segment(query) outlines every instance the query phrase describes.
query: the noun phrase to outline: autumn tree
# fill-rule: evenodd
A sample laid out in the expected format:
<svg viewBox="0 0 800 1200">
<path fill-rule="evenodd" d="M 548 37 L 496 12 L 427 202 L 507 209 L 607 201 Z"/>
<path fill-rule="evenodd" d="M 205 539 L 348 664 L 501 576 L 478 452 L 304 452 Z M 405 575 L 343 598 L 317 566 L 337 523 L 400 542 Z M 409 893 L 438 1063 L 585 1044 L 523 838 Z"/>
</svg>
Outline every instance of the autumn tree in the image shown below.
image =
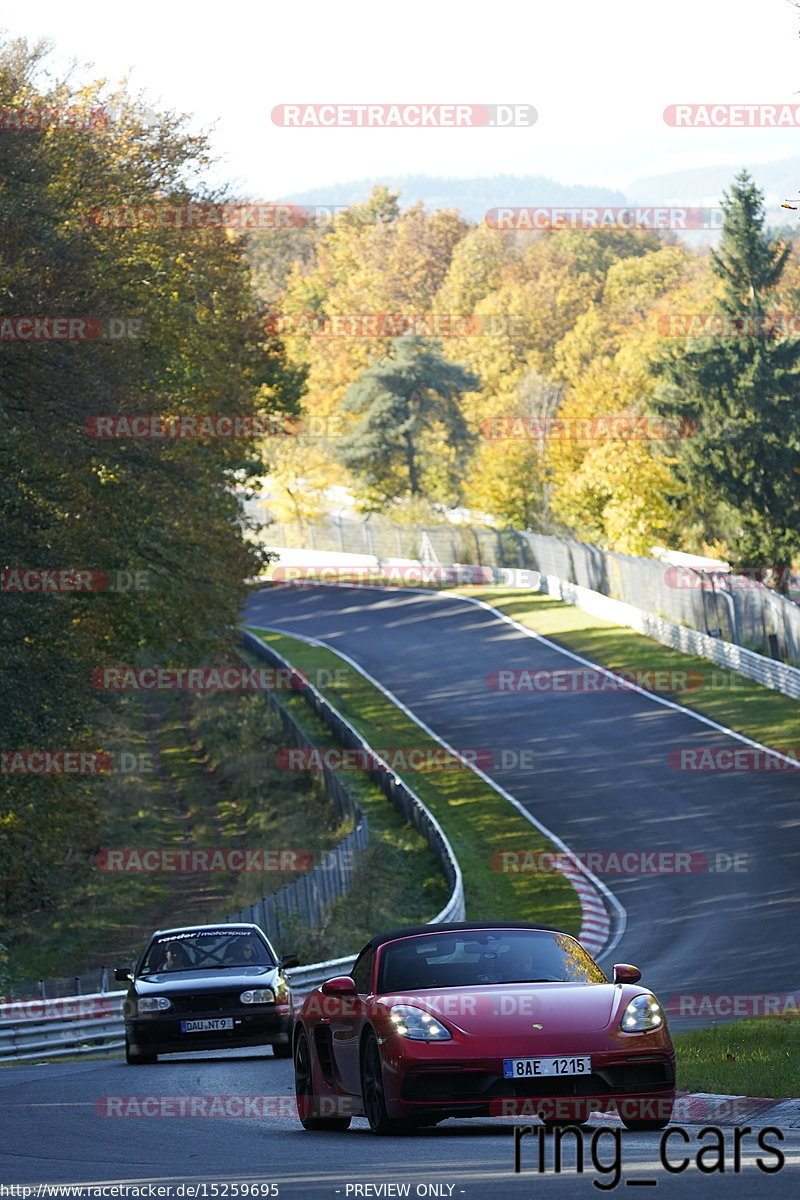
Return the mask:
<svg viewBox="0 0 800 1200">
<path fill-rule="evenodd" d="M 457 401 L 464 391 L 477 387 L 478 379 L 463 368 L 442 358 L 438 344 L 415 336 L 392 339 L 389 356 L 373 365 L 354 382 L 344 398 L 343 410 L 360 418 L 352 432 L 339 439 L 336 455 L 355 476 L 368 506 L 379 506 L 406 494 L 415 497 L 424 494 L 435 499 L 451 500 L 457 496 L 471 437 Z"/>
<path fill-rule="evenodd" d="M 658 433 L 664 422 L 655 421 L 650 401 L 656 387 L 650 364 L 664 351 L 660 319 L 681 307 L 707 309 L 711 293 L 702 259 L 683 246 L 664 245 L 641 256 L 628 255 L 607 268 L 599 301 L 578 318 L 556 347 L 554 371 L 565 391 L 548 449 L 554 514 L 580 537 L 630 554 L 648 554 L 655 541 L 678 541 L 682 510 L 668 501 L 682 491 L 672 472 L 669 450 Z"/>
<path fill-rule="evenodd" d="M 741 565 L 769 565 L 777 568 L 777 578 L 783 581 L 800 547 L 800 342 L 778 329 L 772 336 L 761 318 L 772 307 L 790 249 L 764 231 L 763 196 L 746 171 L 742 171 L 722 200 L 724 217 L 720 249 L 712 254 L 712 271 L 721 285 L 716 310 L 739 324 L 732 336 L 691 338 L 691 344 L 679 347 L 659 365 L 660 386 L 654 401 L 660 413 L 691 422 L 697 432 L 678 443 L 676 471 L 694 505 L 717 522 L 706 535 L 727 541 L 732 562 Z"/>
<path fill-rule="evenodd" d="M 93 569 L 129 583 L 100 592 L 30 595 L 7 588 L 0 606 L 3 698 L 0 739 L 3 750 L 103 750 L 96 726 L 104 696 L 91 683 L 94 670 L 146 654 L 167 665 L 194 665 L 226 654 L 233 643 L 246 578 L 258 572 L 265 555 L 246 539 L 240 492 L 267 470 L 253 442 L 243 438 L 94 437 L 96 416 L 256 415 L 268 408 L 294 410 L 301 385 L 279 343 L 264 341 L 240 236 L 211 223 L 180 228 L 149 220 L 98 221 L 95 214 L 222 200 L 186 183 L 208 160 L 204 141 L 186 134 L 179 118 L 165 113 L 152 122 L 139 101 L 98 85 L 40 84 L 45 49 L 16 41 L 0 52 L 0 104 L 5 110 L 102 112 L 111 106 L 114 118 L 70 124 L 44 118 L 37 128 L 3 130 L 0 142 L 0 319 L 11 332 L 15 318 L 88 318 L 103 335 L 84 340 L 22 339 L 4 332 L 0 380 L 0 505 L 4 514 L 3 568 Z M 65 873 L 85 868 L 95 835 L 96 807 L 91 779 L 80 775 L 37 776 L 5 773 L 0 810 L 0 867 L 6 912 L 53 904 Z"/>
</svg>

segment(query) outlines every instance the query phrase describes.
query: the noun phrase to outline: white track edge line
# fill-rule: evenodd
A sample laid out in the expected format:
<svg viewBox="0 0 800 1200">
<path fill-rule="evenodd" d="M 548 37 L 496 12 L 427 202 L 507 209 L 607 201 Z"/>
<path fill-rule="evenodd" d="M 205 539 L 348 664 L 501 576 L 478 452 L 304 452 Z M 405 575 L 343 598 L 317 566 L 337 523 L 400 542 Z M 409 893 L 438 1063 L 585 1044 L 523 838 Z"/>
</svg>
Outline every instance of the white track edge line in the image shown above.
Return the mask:
<svg viewBox="0 0 800 1200">
<path fill-rule="evenodd" d="M 437 596 L 442 599 L 462 600 L 480 607 L 498 617 L 529 638 L 539 641 L 553 650 L 573 660 L 600 672 L 631 690 L 658 704 L 688 716 L 749 746 L 763 751 L 789 764 L 794 768 L 798 768 L 798 762 L 777 750 L 756 741 L 702 714 L 630 682 L 617 673 L 559 645 L 548 638 L 524 626 L 500 610 L 476 597 L 462 596 L 450 596 L 441 592 L 427 592 L 423 589 L 409 589 L 402 590 Z M 561 598 L 560 603 L 569 603 Z M 640 632 L 639 636 L 648 637 Z"/>
<path fill-rule="evenodd" d="M 617 673 L 559 645 L 548 638 L 528 628 L 492 605 L 476 597 L 449 594 L 445 592 L 421 588 L 405 587 L 401 589 L 371 585 L 347 584 L 318 584 L 319 587 L 347 587 L 353 589 L 417 594 L 448 601 L 460 601 L 479 606 L 526 636 L 547 646 L 552 650 L 613 679 L 624 687 L 656 703 L 688 716 L 745 744 L 775 757 L 796 769 L 800 769 L 799 761 L 742 734 L 694 710 L 630 682 Z M 519 589 L 521 592 L 529 590 L 535 595 L 549 595 L 549 593 L 533 592 L 533 589 Z M 645 638 L 649 636 L 632 629 L 633 633 Z M 568 604 L 563 598 L 552 596 L 561 603 Z M 734 668 L 723 668 L 736 673 Z M 625 626 L 616 626 L 622 629 L 629 628 Z"/>
<path fill-rule="evenodd" d="M 288 637 L 294 637 L 308 644 L 325 649 L 339 656 L 348 663 L 449 753 L 456 757 L 513 806 L 522 816 L 575 862 L 577 870 L 605 897 L 617 913 L 617 928 L 614 936 L 598 955 L 598 959 L 608 956 L 621 939 L 627 924 L 627 912 L 621 903 L 606 885 L 583 866 L 566 843 L 523 807 L 519 801 L 477 766 L 471 764 L 385 687 L 353 659 L 341 650 L 333 648 L 323 641 L 295 632 L 272 627 L 262 626 L 265 630 L 279 633 Z M 421 594 L 427 594 L 421 589 L 403 589 Z M 575 888 L 581 907 L 581 919 L 583 923 L 583 904 Z"/>
</svg>

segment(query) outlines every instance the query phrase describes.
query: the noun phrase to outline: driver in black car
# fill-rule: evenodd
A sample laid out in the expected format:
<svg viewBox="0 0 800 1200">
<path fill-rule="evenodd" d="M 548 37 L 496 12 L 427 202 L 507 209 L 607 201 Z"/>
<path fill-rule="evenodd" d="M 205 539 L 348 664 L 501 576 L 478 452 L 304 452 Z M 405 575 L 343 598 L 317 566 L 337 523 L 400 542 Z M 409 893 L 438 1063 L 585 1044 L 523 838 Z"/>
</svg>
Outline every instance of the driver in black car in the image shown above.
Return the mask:
<svg viewBox="0 0 800 1200">
<path fill-rule="evenodd" d="M 176 971 L 186 969 L 189 965 L 188 956 L 184 947 L 179 944 L 168 944 L 163 951 L 157 969 L 159 971 Z"/>
<path fill-rule="evenodd" d="M 227 949 L 225 953 L 225 962 L 229 965 L 263 965 L 266 961 L 266 956 L 263 947 L 254 939 L 249 937 L 241 939 L 236 939 Z"/>
</svg>

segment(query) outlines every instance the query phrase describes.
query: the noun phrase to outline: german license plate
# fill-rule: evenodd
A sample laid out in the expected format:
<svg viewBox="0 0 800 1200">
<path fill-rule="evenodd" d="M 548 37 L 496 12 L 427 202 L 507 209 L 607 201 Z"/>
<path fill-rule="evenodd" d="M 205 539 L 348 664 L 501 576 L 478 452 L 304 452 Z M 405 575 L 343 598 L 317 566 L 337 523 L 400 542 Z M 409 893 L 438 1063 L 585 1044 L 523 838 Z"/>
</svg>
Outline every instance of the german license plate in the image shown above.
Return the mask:
<svg viewBox="0 0 800 1200">
<path fill-rule="evenodd" d="M 580 1057 L 560 1057 L 509 1059 L 503 1059 L 503 1076 L 508 1079 L 573 1075 L 587 1075 L 591 1073 L 591 1059 L 588 1055 Z"/>
<path fill-rule="evenodd" d="M 181 1021 L 181 1028 L 182 1032 L 198 1032 L 228 1030 L 233 1030 L 233 1018 L 207 1018 L 209 1019 L 187 1020 Z"/>
</svg>

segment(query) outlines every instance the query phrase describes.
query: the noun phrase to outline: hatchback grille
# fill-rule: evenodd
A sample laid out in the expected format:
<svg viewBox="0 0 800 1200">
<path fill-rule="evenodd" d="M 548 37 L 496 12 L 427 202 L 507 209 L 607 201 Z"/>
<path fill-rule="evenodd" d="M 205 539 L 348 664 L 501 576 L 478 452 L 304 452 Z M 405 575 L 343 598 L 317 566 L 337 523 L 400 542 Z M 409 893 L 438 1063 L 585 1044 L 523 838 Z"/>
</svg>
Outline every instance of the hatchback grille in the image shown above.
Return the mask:
<svg viewBox="0 0 800 1200">
<path fill-rule="evenodd" d="M 215 1013 L 232 1009 L 241 1009 L 240 991 L 234 992 L 215 992 L 175 995 L 172 999 L 173 1011 L 191 1013 Z"/>
</svg>

